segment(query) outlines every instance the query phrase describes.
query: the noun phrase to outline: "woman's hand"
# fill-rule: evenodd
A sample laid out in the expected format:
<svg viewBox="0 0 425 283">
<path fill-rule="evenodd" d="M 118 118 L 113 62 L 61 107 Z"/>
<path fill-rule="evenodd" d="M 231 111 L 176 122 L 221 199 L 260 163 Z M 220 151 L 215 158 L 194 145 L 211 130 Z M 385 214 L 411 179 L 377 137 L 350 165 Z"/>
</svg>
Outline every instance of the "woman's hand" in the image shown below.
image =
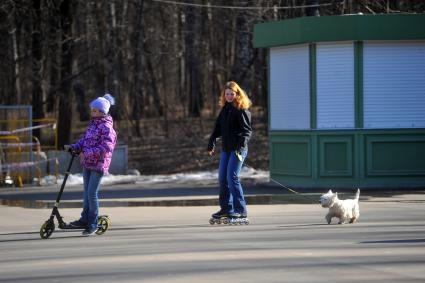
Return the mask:
<svg viewBox="0 0 425 283">
<path fill-rule="evenodd" d="M 242 162 L 243 160 L 243 159 L 240 152 L 237 150 L 235 152 L 236 157 L 237 155 L 238 160 Z"/>
<path fill-rule="evenodd" d="M 214 149 L 213 149 L 209 151 L 208 150 L 208 154 L 211 156 L 213 156 L 215 152 L 214 153 Z"/>
</svg>

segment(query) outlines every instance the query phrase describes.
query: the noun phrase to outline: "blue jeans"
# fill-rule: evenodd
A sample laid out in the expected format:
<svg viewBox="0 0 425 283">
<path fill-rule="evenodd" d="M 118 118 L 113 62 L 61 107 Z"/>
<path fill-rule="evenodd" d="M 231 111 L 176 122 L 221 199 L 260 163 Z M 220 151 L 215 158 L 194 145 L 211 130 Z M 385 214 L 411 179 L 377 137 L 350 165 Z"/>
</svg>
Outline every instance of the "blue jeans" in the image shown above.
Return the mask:
<svg viewBox="0 0 425 283">
<path fill-rule="evenodd" d="M 249 151 L 245 150 L 241 152 L 242 161 L 241 159 L 240 161 L 236 155 L 235 151 L 226 152 L 222 151 L 220 155 L 219 172 L 219 183 L 220 187 L 219 198 L 219 203 L 222 211 L 231 214 L 236 213 L 243 214 L 247 214 L 246 203 L 244 198 L 243 191 L 240 181 L 239 175 L 242 168 L 243 163 Z"/>
<path fill-rule="evenodd" d="M 83 210 L 81 214 L 80 222 L 87 224 L 87 228 L 96 228 L 97 226 L 98 211 L 99 207 L 98 193 L 100 186 L 101 180 L 103 176 L 103 173 L 98 172 L 84 168 L 83 169 L 84 192 L 83 195 Z"/>
</svg>

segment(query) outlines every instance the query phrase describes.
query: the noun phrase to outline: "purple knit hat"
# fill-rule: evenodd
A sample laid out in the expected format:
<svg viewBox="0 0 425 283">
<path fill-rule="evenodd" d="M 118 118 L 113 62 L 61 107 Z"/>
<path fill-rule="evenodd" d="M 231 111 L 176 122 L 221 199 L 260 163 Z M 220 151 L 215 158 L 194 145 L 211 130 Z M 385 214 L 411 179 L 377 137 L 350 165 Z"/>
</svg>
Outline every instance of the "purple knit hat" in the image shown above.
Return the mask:
<svg viewBox="0 0 425 283">
<path fill-rule="evenodd" d="M 102 97 L 99 97 L 94 100 L 90 103 L 90 107 L 93 108 L 97 109 L 103 113 L 106 114 L 108 114 L 110 106 L 115 104 L 115 100 L 110 94 L 106 94 Z"/>
</svg>

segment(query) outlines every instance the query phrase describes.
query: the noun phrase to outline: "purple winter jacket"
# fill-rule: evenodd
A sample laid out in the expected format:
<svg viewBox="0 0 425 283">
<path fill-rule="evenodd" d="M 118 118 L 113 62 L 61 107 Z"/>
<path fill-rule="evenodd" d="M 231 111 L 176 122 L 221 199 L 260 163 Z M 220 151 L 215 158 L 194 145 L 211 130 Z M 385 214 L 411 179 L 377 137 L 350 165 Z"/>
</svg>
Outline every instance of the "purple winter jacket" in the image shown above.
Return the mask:
<svg viewBox="0 0 425 283">
<path fill-rule="evenodd" d="M 116 142 L 117 138 L 115 130 L 113 128 L 113 118 L 109 115 L 102 117 L 92 118 L 84 135 L 77 143 L 70 145 L 73 151 L 82 152 L 83 156 L 81 158 L 81 164 L 84 168 L 107 174 L 111 163 L 112 155 Z"/>
</svg>

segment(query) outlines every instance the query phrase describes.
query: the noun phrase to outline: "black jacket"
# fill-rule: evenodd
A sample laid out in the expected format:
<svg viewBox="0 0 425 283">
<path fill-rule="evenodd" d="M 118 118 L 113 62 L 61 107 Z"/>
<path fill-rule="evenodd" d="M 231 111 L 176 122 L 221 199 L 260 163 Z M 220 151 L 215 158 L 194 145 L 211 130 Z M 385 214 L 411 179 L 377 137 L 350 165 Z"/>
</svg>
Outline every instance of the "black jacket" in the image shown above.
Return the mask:
<svg viewBox="0 0 425 283">
<path fill-rule="evenodd" d="M 235 108 L 232 104 L 226 103 L 221 110 L 217 118 L 214 129 L 210 137 L 208 147 L 208 151 L 214 149 L 217 137 L 221 137 L 222 141 L 222 151 L 231 151 L 244 149 L 248 149 L 248 142 L 250 138 L 252 133 L 251 122 L 251 113 L 247 110 L 239 109 Z"/>
</svg>

